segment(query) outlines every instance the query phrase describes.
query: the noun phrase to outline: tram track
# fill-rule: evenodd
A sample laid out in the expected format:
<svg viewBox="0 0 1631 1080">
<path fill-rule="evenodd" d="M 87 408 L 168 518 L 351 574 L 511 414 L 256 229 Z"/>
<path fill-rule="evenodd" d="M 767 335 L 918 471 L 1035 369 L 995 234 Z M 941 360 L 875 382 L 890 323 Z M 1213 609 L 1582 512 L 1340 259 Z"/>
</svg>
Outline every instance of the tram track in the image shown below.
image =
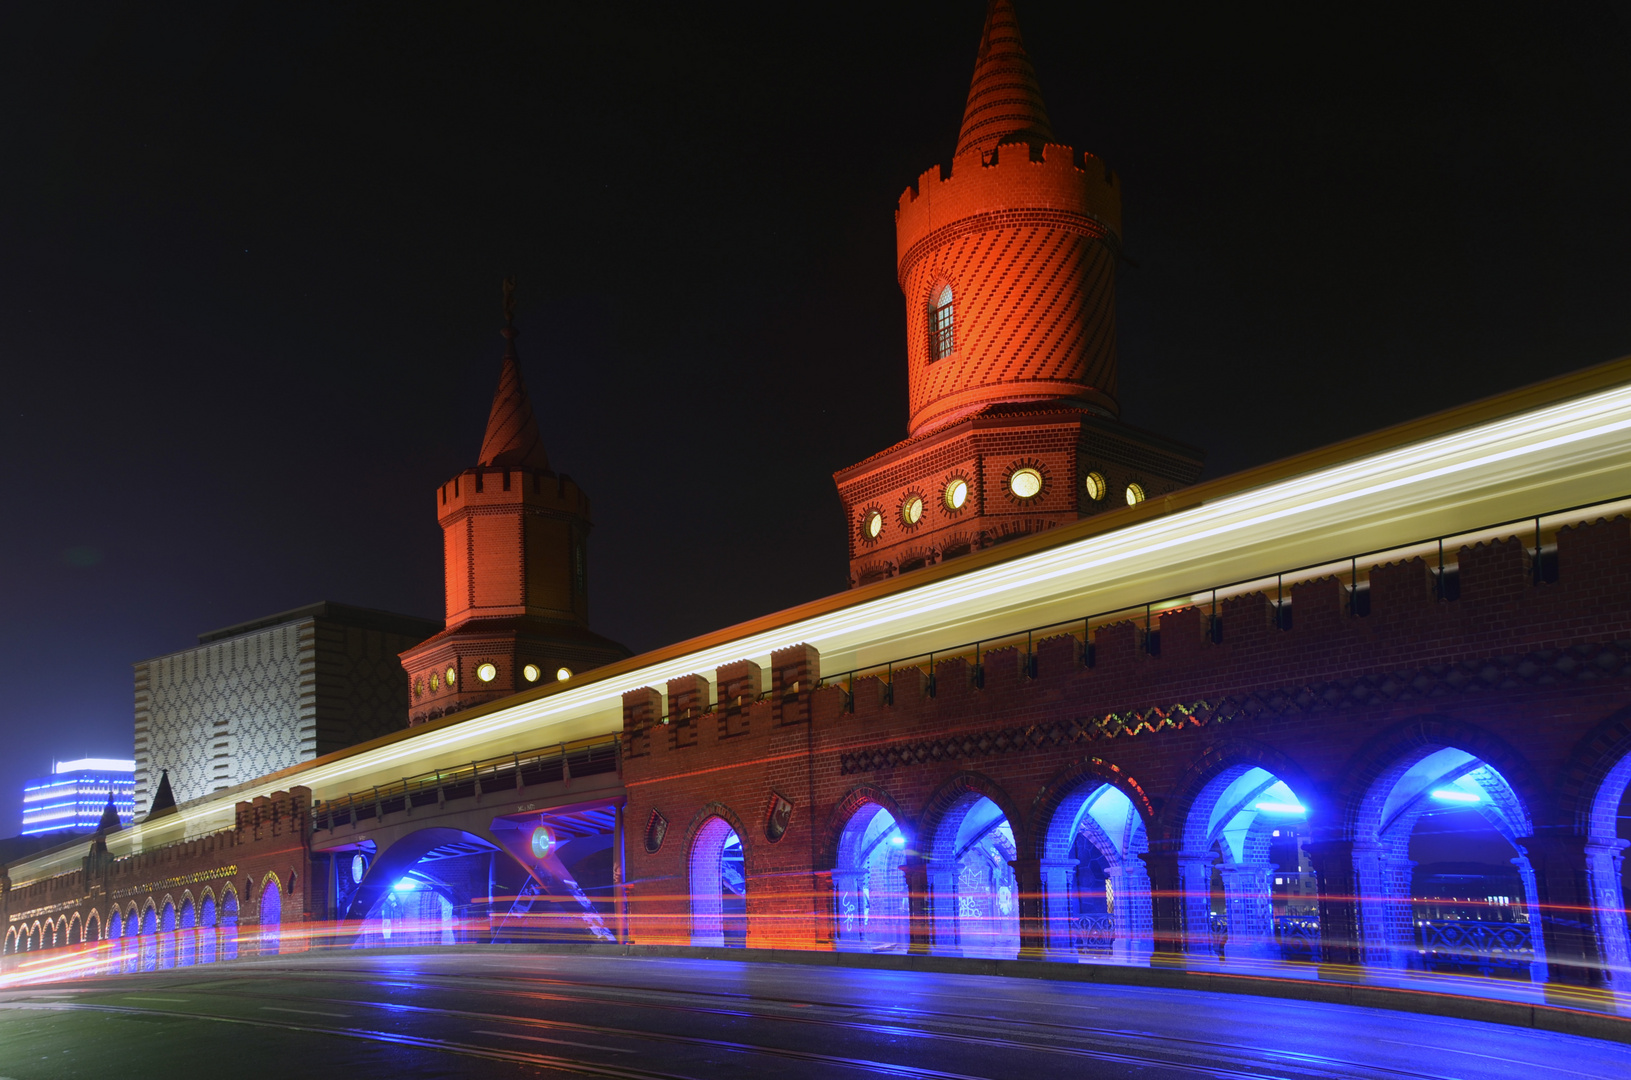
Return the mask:
<svg viewBox="0 0 1631 1080">
<path fill-rule="evenodd" d="M 344 973 L 375 984 L 417 989 L 432 987 L 454 992 L 476 991 L 493 996 L 581 1004 L 586 993 L 631 1008 L 750 1019 L 924 1038 L 936 1038 L 984 1048 L 1089 1056 L 1100 1051 L 968 1033 L 967 1028 L 988 1028 L 993 1020 L 988 1016 L 892 1005 L 887 1019 L 824 1018 L 808 1014 L 790 1014 L 748 1006 L 761 1003 L 855 1014 L 867 1011 L 853 1003 L 807 998 L 775 998 L 730 991 L 667 988 L 527 975 L 508 976 L 496 981 L 556 987 L 571 994 L 478 985 L 495 981 L 492 976 L 444 974 L 415 977 L 411 982 L 379 978 L 379 972 L 342 968 Z M 1400 1080 L 1459 1080 L 1451 1075 L 1385 1067 L 1344 1058 L 1221 1041 L 1216 1036 L 1203 1040 L 1134 1029 L 1048 1022 L 1029 1019 L 1003 1018 L 1003 1024 L 1057 1040 L 1092 1038 L 1144 1044 L 1168 1054 L 1214 1060 L 1229 1052 L 1251 1060 L 1247 1064 L 1258 1067 L 1266 1061 L 1299 1069 L 1308 1077 L 1391 1077 Z M 728 999 L 732 1008 L 650 1000 L 654 996 Z M 1555 1069 L 1557 1073 L 1581 1080 L 1619 1080 L 1619 1076 L 1582 1073 L 1572 1069 Z M 953 1028 L 952 1032 L 907 1026 L 911 1020 Z M 302 969 L 302 975 L 326 974 L 334 969 Z M 336 1005 L 353 999 L 328 999 Z M 1148 1064 L 1157 1059 L 1136 1058 Z"/>
<path fill-rule="evenodd" d="M 733 992 L 666 988 L 533 976 L 433 975 L 407 981 L 381 977 L 379 970 L 283 967 L 279 974 L 320 981 L 352 980 L 351 985 L 417 989 L 580 1006 L 590 999 L 616 1006 L 706 1017 L 768 1021 L 992 1051 L 1003 1056 L 1023 1053 L 1169 1071 L 1229 1080 L 1263 1080 L 1293 1076 L 1309 1080 L 1366 1077 L 1389 1080 L 1461 1080 L 1457 1075 L 1377 1065 L 1330 1056 L 1107 1027 L 1004 1020 L 1035 1036 L 1029 1041 L 970 1032 L 968 1027 L 991 1024 L 990 1018 L 915 1008 L 892 1008 L 887 1019 L 856 1019 L 856 1005 L 802 997 L 765 998 Z M 542 1033 L 681 1045 L 705 1052 L 723 1052 L 877 1075 L 973 1080 L 970 1074 L 908 1064 L 634 1027 L 520 1015 L 513 1012 L 450 1008 L 353 998 L 236 990 L 213 984 L 193 991 L 183 982 L 166 984 L 165 991 L 255 1002 L 282 1002 L 459 1019 L 462 1023 L 519 1027 L 529 1034 L 481 1031 L 499 1038 L 536 1038 L 540 1041 L 578 1045 Z M 157 1016 L 244 1023 L 357 1039 L 400 1042 L 449 1053 L 490 1057 L 585 1075 L 672 1079 L 682 1075 L 557 1055 L 499 1049 L 454 1040 L 402 1035 L 365 1027 L 227 1017 L 216 1013 L 102 1002 L 55 1001 L 39 1007 L 139 1012 Z M 791 1015 L 755 1004 L 849 1013 L 845 1016 Z M 123 993 L 111 985 L 80 984 L 75 995 Z M 700 1004 L 674 998 L 724 999 L 718 1004 Z M 1118 1048 L 1078 1045 L 1082 1040 L 1118 1044 Z"/>
</svg>

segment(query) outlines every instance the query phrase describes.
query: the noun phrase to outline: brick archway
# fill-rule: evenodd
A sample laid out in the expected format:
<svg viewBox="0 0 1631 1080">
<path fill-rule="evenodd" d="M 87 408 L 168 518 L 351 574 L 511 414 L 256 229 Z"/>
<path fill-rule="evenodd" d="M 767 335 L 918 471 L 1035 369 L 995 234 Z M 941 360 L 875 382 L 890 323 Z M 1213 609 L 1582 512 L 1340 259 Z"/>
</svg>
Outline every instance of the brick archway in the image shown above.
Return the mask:
<svg viewBox="0 0 1631 1080">
<path fill-rule="evenodd" d="M 1533 862 L 1525 838 L 1537 832 L 1547 817 L 1556 817 L 1555 802 L 1528 761 L 1507 742 L 1477 724 L 1430 713 L 1400 722 L 1372 737 L 1350 760 L 1337 801 L 1337 834 L 1351 850 L 1347 881 L 1339 890 L 1354 898 L 1353 942 L 1343 944 L 1367 965 L 1401 970 L 1420 967 L 1422 954 L 1414 898 L 1416 892 L 1409 843 L 1417 822 L 1430 811 L 1423 791 L 1401 804 L 1393 802 L 1394 795 L 1415 767 L 1433 755 L 1454 750 L 1467 757 L 1447 760 L 1449 769 L 1487 767 L 1498 776 L 1485 778 L 1480 790 L 1489 796 L 1476 809 L 1511 846 L 1530 926 L 1528 975 L 1536 983 L 1547 981 L 1542 897 Z M 1332 878 L 1340 877 L 1340 869 L 1332 867 Z"/>
<path fill-rule="evenodd" d="M 1039 858 L 1047 858 L 1048 829 L 1062 806 L 1073 799 L 1085 785 L 1108 784 L 1125 794 L 1143 820 L 1146 831 L 1153 831 L 1156 819 L 1156 812 L 1147 794 L 1137 780 L 1117 766 L 1097 757 L 1086 757 L 1077 760 L 1055 774 L 1034 798 L 1026 831 L 1030 841 L 1029 852 Z"/>
<path fill-rule="evenodd" d="M 1025 821 L 1017 806 L 1002 786 L 981 773 L 965 770 L 954 775 L 944 782 L 926 802 L 919 819 L 918 848 L 927 859 L 953 854 L 949 851 L 940 852 L 939 847 L 951 840 L 941 836 L 948 814 L 972 796 L 980 796 L 991 800 L 1003 813 L 1015 835 L 1016 845 L 1022 851 L 1031 850 L 1029 836 L 1025 829 Z"/>
<path fill-rule="evenodd" d="M 1158 835 L 1161 841 L 1176 848 L 1185 841 L 1185 831 L 1196 803 L 1212 782 L 1225 771 L 1241 766 L 1262 768 L 1287 784 L 1310 809 L 1309 817 L 1311 821 L 1329 814 L 1330 800 L 1325 789 L 1316 783 L 1298 763 L 1276 748 L 1254 740 L 1224 738 L 1208 745 L 1183 773 L 1172 789 L 1174 794 L 1161 809 L 1152 828 L 1152 844 Z"/>
<path fill-rule="evenodd" d="M 1587 900 L 1594 913 L 1591 934 L 1607 987 L 1622 997 L 1631 992 L 1631 928 L 1628 924 L 1622 867 L 1625 855 L 1618 829 L 1618 813 L 1631 782 L 1631 706 L 1612 713 L 1575 744 L 1560 771 L 1555 789 L 1561 818 L 1572 823 L 1574 836 L 1583 838 Z"/>
<path fill-rule="evenodd" d="M 738 815 L 723 803 L 711 802 L 699 810 L 688 826 L 686 837 L 686 878 L 688 903 L 691 919 L 691 944 L 703 946 L 724 947 L 728 941 L 723 858 L 730 835 L 734 834 L 743 851 L 744 897 L 747 893 L 748 842 L 746 831 Z"/>
<path fill-rule="evenodd" d="M 927 801 L 918 826 L 916 847 L 926 880 L 930 938 L 934 950 L 962 955 L 1015 956 L 1020 946 L 1017 913 L 1020 885 L 1012 869 L 994 868 L 996 875 L 1013 880 L 987 880 L 976 888 L 964 880 L 966 870 L 958 846 L 958 835 L 965 821 L 982 800 L 989 800 L 1006 820 L 1017 855 L 1030 850 L 1030 841 L 1017 806 L 1002 786 L 980 773 L 964 770 L 947 779 Z M 1010 905 L 1005 911 L 1001 906 L 1005 895 Z M 1000 841 L 1000 834 L 988 831 L 995 841 Z"/>
<path fill-rule="evenodd" d="M 869 804 L 875 804 L 887 812 L 899 823 L 905 824 L 909 820 L 894 799 L 881 789 L 868 785 L 857 785 L 848 792 L 833 809 L 824 828 L 816 866 L 817 871 L 831 870 L 836 867 L 843 835 L 854 814 Z"/>
<path fill-rule="evenodd" d="M 1554 801 L 1527 760 L 1503 739 L 1476 725 L 1431 713 L 1396 724 L 1373 737 L 1354 755 L 1340 774 L 1344 779 L 1334 796 L 1330 823 L 1337 838 L 1359 841 L 1375 824 L 1367 821 L 1365 803 L 1388 773 L 1401 771 L 1400 763 L 1445 748 L 1461 749 L 1496 769 L 1522 801 L 1529 815 L 1539 824 Z"/>
</svg>

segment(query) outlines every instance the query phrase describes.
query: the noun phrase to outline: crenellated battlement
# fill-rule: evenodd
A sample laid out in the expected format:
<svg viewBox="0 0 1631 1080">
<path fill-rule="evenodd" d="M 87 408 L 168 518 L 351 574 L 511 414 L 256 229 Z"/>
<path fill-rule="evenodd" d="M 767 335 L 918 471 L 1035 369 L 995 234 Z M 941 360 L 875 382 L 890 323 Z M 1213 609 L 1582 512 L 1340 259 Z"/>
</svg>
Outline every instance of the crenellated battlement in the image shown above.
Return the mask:
<svg viewBox="0 0 1631 1080">
<path fill-rule="evenodd" d="M 588 519 L 590 513 L 589 498 L 568 475 L 534 470 L 519 466 L 479 466 L 466 469 L 439 487 L 437 497 L 438 521 L 445 528 L 462 514 L 487 510 L 521 508 Z"/>
<path fill-rule="evenodd" d="M 1560 529 L 1555 537 L 1555 574 L 1537 575 L 1531 552 L 1517 537 L 1483 541 L 1446 554 L 1444 570 L 1418 556 L 1372 566 L 1363 580 L 1326 576 L 1299 580 L 1278 591 L 1248 591 L 1197 605 L 1091 626 L 1088 637 L 1060 630 L 1030 643 L 906 660 L 877 671 L 822 680 L 819 657 L 808 645 L 786 658 L 764 686 L 758 667 L 744 660 L 716 671 L 717 700 L 709 701 L 709 679 L 699 674 L 669 681 L 665 693 L 646 687 L 624 695 L 625 748 L 635 775 L 660 775 L 697 766 L 661 760 L 672 754 L 726 755 L 747 762 L 766 752 L 762 739 L 810 716 L 827 741 L 850 745 L 851 762 L 873 732 L 938 731 L 951 716 L 979 726 L 1067 702 L 1069 739 L 1085 742 L 1154 733 L 1282 707 L 1312 714 L 1453 693 L 1506 692 L 1580 679 L 1631 678 L 1631 521 L 1619 516 Z M 988 751 L 959 743 L 940 748 L 947 757 L 978 757 Z"/>
<path fill-rule="evenodd" d="M 949 172 L 939 165 L 926 170 L 899 198 L 896 214 L 898 276 L 904 284 L 914 263 L 929 248 L 939 245 L 942 231 L 993 214 L 993 225 L 1000 223 L 1001 215 L 1020 216 L 1042 213 L 1056 216 L 1052 224 L 1097 232 L 1119 246 L 1121 231 L 1121 192 L 1116 174 L 1098 158 L 1063 144 L 1048 144 L 1037 152 L 1023 142 L 1001 146 L 988 157 L 972 152 L 954 159 Z"/>
</svg>

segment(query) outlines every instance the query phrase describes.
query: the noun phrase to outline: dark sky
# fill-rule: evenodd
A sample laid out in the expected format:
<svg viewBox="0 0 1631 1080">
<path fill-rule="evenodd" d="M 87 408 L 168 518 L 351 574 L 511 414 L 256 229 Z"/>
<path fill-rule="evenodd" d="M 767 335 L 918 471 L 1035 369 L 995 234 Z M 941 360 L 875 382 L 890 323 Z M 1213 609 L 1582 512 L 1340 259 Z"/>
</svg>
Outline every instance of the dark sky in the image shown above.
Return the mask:
<svg viewBox="0 0 1631 1080">
<path fill-rule="evenodd" d="M 131 753 L 131 662 L 189 646 L 199 632 L 324 598 L 439 617 L 442 573 L 432 490 L 475 458 L 499 363 L 500 276 L 519 275 L 522 358 L 551 456 L 593 496 L 592 593 L 596 628 L 641 650 L 843 588 L 844 524 L 829 475 L 904 434 L 904 310 L 894 279 L 892 209 L 902 187 L 953 149 L 982 18 L 982 3 L 829 5 L 38 3 L 0 6 L 0 372 L 3 376 L 0 836 L 15 831 L 19 782 L 64 757 Z M 1057 132 L 1109 161 L 1124 178 L 1128 266 L 1119 283 L 1123 402 L 1127 419 L 1209 448 L 1213 476 L 1631 351 L 1631 17 L 1624 3 L 1191 7 L 1029 0 L 1019 11 Z"/>
</svg>

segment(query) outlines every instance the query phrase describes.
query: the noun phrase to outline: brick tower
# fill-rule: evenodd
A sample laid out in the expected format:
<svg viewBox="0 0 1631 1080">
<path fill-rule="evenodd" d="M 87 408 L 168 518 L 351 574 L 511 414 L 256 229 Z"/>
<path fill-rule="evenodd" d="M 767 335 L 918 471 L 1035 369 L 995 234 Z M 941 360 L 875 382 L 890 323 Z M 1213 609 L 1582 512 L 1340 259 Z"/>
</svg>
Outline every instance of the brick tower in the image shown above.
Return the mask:
<svg viewBox="0 0 1631 1080">
<path fill-rule="evenodd" d="M 516 352 L 511 285 L 506 282 L 506 349 L 478 463 L 438 488 L 437 517 L 444 533 L 446 629 L 400 655 L 411 686 L 410 726 L 626 657 L 629 650 L 589 630 L 586 538 L 591 527 L 588 498 L 568 476 L 552 472 L 522 380 Z"/>
<path fill-rule="evenodd" d="M 908 438 L 834 476 L 849 523 L 851 585 L 864 584 L 1184 486 L 1200 477 L 1201 451 L 1118 422 L 1115 285 L 1121 228 L 1120 188 L 1106 164 L 1055 139 L 1010 1 L 991 0 L 950 173 L 932 167 L 901 195 L 896 214 L 897 275 L 907 306 L 909 389 Z"/>
</svg>

